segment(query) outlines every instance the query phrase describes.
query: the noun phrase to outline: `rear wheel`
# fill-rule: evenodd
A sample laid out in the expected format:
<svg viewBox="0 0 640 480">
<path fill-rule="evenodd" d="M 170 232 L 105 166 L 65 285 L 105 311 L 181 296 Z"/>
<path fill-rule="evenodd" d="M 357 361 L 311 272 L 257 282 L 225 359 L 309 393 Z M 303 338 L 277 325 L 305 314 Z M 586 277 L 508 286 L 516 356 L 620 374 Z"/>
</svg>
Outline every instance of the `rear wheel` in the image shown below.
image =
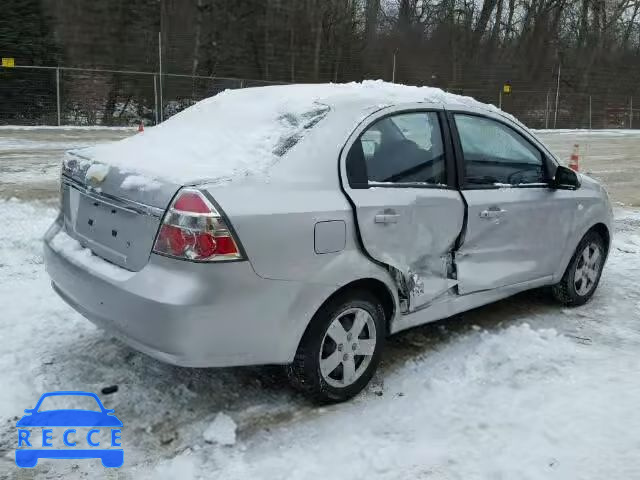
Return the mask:
<svg viewBox="0 0 640 480">
<path fill-rule="evenodd" d="M 552 287 L 552 293 L 557 300 L 569 306 L 578 306 L 587 302 L 593 295 L 598 285 L 604 264 L 605 256 L 605 243 L 601 236 L 596 231 L 587 233 L 580 242 L 560 282 Z"/>
<path fill-rule="evenodd" d="M 317 402 L 338 402 L 348 400 L 357 394 L 368 384 L 378 365 L 385 340 L 386 330 L 383 309 L 379 301 L 367 291 L 356 290 L 339 296 L 326 303 L 314 316 L 300 343 L 294 361 L 288 368 L 289 377 L 293 385 Z"/>
</svg>

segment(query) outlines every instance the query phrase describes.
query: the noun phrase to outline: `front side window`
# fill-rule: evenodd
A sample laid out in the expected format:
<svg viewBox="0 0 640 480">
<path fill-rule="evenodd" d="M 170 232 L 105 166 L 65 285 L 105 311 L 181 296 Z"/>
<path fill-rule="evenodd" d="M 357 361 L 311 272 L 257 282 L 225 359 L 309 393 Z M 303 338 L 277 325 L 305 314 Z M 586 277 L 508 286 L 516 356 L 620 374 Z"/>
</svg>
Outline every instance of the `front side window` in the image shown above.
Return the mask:
<svg viewBox="0 0 640 480">
<path fill-rule="evenodd" d="M 347 158 L 347 172 L 350 184 L 354 183 L 352 177 L 361 176 L 361 183 L 368 184 L 393 183 L 397 184 L 416 183 L 439 185 L 446 183 L 445 166 L 445 158 L 441 131 L 437 114 L 433 112 L 411 112 L 386 117 L 377 121 L 368 128 L 353 145 Z"/>
<path fill-rule="evenodd" d="M 464 157 L 464 184 L 468 186 L 505 184 L 512 185 L 542 183 L 546 182 L 542 155 L 531 143 L 506 125 L 488 118 L 462 114 L 455 114 L 455 120 Z"/>
</svg>

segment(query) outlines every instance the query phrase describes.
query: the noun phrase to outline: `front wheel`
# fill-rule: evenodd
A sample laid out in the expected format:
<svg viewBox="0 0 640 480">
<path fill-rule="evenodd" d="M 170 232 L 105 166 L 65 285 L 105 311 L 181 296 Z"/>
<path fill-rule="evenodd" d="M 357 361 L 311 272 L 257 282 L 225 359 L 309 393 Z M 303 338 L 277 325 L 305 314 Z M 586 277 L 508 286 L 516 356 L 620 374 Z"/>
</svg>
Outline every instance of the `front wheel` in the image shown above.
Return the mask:
<svg viewBox="0 0 640 480">
<path fill-rule="evenodd" d="M 605 260 L 605 243 L 601 236 L 596 231 L 587 233 L 580 242 L 560 282 L 552 287 L 552 293 L 557 300 L 568 306 L 577 306 L 582 305 L 590 299 L 598 286 Z"/>
<path fill-rule="evenodd" d="M 315 314 L 300 343 L 294 361 L 288 368 L 289 377 L 293 385 L 317 402 L 339 402 L 347 400 L 359 393 L 370 381 L 378 365 L 385 340 L 386 333 L 384 312 L 380 302 L 367 291 L 353 291 L 339 296 L 329 301 Z"/>
</svg>

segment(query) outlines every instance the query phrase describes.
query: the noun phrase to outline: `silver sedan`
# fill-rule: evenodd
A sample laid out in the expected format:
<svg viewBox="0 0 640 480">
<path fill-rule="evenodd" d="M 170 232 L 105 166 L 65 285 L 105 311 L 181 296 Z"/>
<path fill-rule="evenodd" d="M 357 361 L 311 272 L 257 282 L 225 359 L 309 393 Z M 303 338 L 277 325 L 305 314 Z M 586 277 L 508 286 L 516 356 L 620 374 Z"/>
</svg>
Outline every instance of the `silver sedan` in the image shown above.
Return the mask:
<svg viewBox="0 0 640 480">
<path fill-rule="evenodd" d="M 55 291 L 85 317 L 138 350 L 171 364 L 200 367 L 264 364 L 285 364 L 293 384 L 318 401 L 343 401 L 364 389 L 378 367 L 387 335 L 421 324 L 442 319 L 529 289 L 546 286 L 561 303 L 571 306 L 587 303 L 596 290 L 611 242 L 611 209 L 606 192 L 595 180 L 564 167 L 524 125 L 493 107 L 447 98 L 424 98 L 420 88 L 390 97 L 367 90 L 367 95 L 326 95 L 299 89 L 294 93 L 309 92 L 310 111 L 287 114 L 290 86 L 258 88 L 224 97 L 230 115 L 242 116 L 242 103 L 252 95 L 282 98 L 272 122 L 289 122 L 290 136 L 259 138 L 273 152 L 261 170 L 225 180 L 161 176 L 149 182 L 131 181 L 131 169 L 118 164 L 105 168 L 88 153 L 79 152 L 64 160 L 60 215 L 45 236 L 45 261 Z M 162 141 L 172 131 L 180 131 L 191 114 L 187 112 L 164 124 L 141 135 L 132 143 L 185 152 L 175 163 L 177 172 L 188 164 L 193 144 Z M 236 128 L 228 133 L 251 143 L 258 136 Z M 194 110 L 205 118 L 211 102 Z M 114 159 L 130 148 L 125 140 Z"/>
</svg>

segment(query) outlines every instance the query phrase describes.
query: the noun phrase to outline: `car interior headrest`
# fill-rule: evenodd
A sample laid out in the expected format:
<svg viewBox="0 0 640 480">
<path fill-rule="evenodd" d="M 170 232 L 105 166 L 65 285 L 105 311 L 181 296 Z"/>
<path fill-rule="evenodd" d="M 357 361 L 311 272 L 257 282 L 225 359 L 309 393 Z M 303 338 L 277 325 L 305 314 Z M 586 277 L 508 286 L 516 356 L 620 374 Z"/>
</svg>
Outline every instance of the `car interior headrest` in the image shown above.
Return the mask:
<svg viewBox="0 0 640 480">
<path fill-rule="evenodd" d="M 356 189 L 368 188 L 368 174 L 363 147 L 359 138 L 352 146 L 346 158 L 346 171 L 350 187 Z"/>
</svg>

